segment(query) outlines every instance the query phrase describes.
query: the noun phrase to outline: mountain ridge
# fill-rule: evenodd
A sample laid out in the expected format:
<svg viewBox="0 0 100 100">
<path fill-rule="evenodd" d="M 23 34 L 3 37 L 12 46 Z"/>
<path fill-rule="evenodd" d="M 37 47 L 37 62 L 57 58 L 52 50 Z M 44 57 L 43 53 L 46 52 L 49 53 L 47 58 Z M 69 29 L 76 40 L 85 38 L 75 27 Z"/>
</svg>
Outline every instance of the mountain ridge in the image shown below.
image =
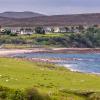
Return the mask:
<svg viewBox="0 0 100 100">
<path fill-rule="evenodd" d="M 74 25 L 90 25 L 99 24 L 100 26 L 100 13 L 90 13 L 88 14 L 80 14 L 64 15 L 58 15 L 46 16 L 42 16 L 27 18 L 14 18 L 0 17 L 0 25 L 3 26 L 59 26 Z"/>
<path fill-rule="evenodd" d="M 46 15 L 34 12 L 29 11 L 17 12 L 12 11 L 8 11 L 6 12 L 0 13 L 1 18 L 2 17 L 15 18 L 28 18 L 35 17 L 44 16 Z"/>
</svg>

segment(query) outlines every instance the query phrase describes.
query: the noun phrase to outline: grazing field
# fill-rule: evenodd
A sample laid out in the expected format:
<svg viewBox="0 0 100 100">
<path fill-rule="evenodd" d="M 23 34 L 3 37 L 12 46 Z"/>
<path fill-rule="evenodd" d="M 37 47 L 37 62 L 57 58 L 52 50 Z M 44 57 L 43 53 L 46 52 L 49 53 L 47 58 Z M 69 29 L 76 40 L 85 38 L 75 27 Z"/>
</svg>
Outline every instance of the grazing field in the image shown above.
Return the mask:
<svg viewBox="0 0 100 100">
<path fill-rule="evenodd" d="M 52 100 L 86 100 L 88 97 L 88 100 L 100 100 L 100 98 L 100 97 L 98 97 L 99 99 L 90 99 L 98 96 L 99 96 L 100 87 L 100 76 L 98 75 L 86 74 L 71 72 L 68 70 L 62 67 L 57 67 L 54 65 L 49 64 L 37 63 L 27 61 L 23 61 L 20 59 L 4 58 L 0 58 L 0 85 L 6 87 L 13 89 L 18 89 L 23 90 L 27 88 L 36 88 L 40 93 L 44 93 L 49 95 L 51 99 Z"/>
</svg>

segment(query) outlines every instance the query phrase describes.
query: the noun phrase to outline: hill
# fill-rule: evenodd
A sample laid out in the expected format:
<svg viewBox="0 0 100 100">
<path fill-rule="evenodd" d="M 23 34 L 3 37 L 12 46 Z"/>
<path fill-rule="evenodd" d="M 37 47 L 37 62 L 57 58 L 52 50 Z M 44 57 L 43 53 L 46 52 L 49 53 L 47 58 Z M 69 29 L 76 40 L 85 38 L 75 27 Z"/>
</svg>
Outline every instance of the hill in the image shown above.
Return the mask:
<svg viewBox="0 0 100 100">
<path fill-rule="evenodd" d="M 5 26 L 59 26 L 74 25 L 81 25 L 79 24 L 84 25 L 89 25 L 100 24 L 100 13 L 95 13 L 93 14 L 81 14 L 65 15 L 59 15 L 47 16 L 43 16 L 28 18 L 18 18 L 20 19 L 12 18 L 0 17 L 0 25 Z"/>
<path fill-rule="evenodd" d="M 32 12 L 26 11 L 24 12 L 6 12 L 0 13 L 1 18 L 2 17 L 15 18 L 29 18 L 34 17 L 45 16 L 43 14 Z"/>
</svg>

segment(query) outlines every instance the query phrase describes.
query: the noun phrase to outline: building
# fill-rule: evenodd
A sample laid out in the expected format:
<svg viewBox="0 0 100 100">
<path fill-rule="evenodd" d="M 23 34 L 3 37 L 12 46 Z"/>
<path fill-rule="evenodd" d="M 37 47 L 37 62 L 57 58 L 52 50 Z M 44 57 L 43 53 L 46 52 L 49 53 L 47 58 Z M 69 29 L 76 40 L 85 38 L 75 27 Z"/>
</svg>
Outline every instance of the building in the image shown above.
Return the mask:
<svg viewBox="0 0 100 100">
<path fill-rule="evenodd" d="M 7 30 L 11 31 L 11 33 L 24 34 L 31 34 L 35 33 L 35 28 L 33 27 L 1 27 L 0 31 L 3 32 L 1 31 Z"/>
<path fill-rule="evenodd" d="M 46 34 L 57 33 L 71 33 L 69 32 L 79 33 L 83 30 L 86 30 L 89 26 L 75 25 L 70 26 L 72 25 L 67 26 L 69 25 L 65 26 L 43 26 L 43 28 Z M 21 35 L 30 34 L 34 34 L 35 32 L 35 28 L 37 27 L 0 27 L 0 31 L 3 32 L 4 30 L 8 30 L 12 32 L 12 33 L 23 34 Z"/>
</svg>

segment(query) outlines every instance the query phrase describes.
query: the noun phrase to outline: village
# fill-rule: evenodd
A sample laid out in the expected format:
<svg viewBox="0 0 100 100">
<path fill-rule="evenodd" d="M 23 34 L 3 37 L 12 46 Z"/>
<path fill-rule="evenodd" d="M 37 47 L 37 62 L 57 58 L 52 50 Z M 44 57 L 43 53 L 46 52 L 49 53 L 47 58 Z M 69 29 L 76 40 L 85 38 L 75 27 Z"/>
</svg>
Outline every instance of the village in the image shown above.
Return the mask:
<svg viewBox="0 0 100 100">
<path fill-rule="evenodd" d="M 25 27 L 14 26 L 10 26 L 6 27 L 8 26 L 4 26 L 2 27 L 1 25 L 0 29 L 0 33 L 2 34 L 6 31 L 11 31 L 9 32 L 14 33 L 22 35 L 30 35 L 36 33 L 40 33 L 36 31 L 39 30 L 37 31 L 41 31 L 40 34 L 43 33 L 47 34 L 58 33 L 79 33 L 83 31 L 84 31 L 90 27 L 93 27 L 93 25 L 68 25 L 66 26 L 38 26 L 36 27 L 34 26 L 32 27 L 33 26 L 29 27 L 25 26 L 27 27 L 23 26 Z M 95 27 L 99 28 L 96 24 Z"/>
</svg>

